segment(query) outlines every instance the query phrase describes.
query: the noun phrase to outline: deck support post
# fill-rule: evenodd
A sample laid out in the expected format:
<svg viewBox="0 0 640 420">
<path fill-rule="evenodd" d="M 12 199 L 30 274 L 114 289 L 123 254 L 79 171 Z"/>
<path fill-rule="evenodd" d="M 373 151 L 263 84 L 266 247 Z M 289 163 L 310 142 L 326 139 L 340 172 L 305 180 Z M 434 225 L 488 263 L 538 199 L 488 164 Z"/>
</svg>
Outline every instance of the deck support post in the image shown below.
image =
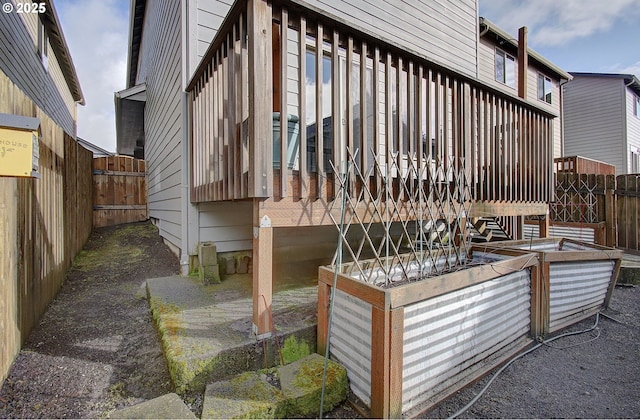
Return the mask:
<svg viewBox="0 0 640 420">
<path fill-rule="evenodd" d="M 549 232 L 551 220 L 550 222 L 550 215 L 548 211 L 547 214 L 543 216 L 543 217 L 539 219 L 539 238 L 545 238 L 549 237 L 550 232 Z"/>
<path fill-rule="evenodd" d="M 272 323 L 272 301 L 273 267 L 273 231 L 270 218 L 265 215 L 259 220 L 258 200 L 254 200 L 254 219 L 255 221 L 253 229 L 253 282 L 252 290 L 253 308 L 253 332 L 259 339 L 268 337 L 272 335 L 271 327 Z"/>
</svg>

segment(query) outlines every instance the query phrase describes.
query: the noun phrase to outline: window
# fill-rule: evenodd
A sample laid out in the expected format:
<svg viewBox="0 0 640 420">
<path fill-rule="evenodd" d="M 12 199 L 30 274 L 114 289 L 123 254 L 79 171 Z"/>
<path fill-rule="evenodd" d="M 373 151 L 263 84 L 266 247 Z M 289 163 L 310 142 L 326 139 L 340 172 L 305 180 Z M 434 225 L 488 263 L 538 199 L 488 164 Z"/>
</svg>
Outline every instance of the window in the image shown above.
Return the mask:
<svg viewBox="0 0 640 420">
<path fill-rule="evenodd" d="M 37 52 L 46 71 L 48 68 L 48 44 L 49 40 L 43 22 L 38 18 L 38 39 Z"/>
<path fill-rule="evenodd" d="M 640 98 L 639 96 L 635 96 L 635 102 L 634 100 L 635 108 L 634 110 L 636 117 L 640 118 Z"/>
<path fill-rule="evenodd" d="M 496 81 L 503 83 L 510 87 L 515 88 L 515 58 L 512 56 L 499 49 L 496 49 L 495 58 L 495 75 Z"/>
<path fill-rule="evenodd" d="M 638 152 L 640 152 L 640 149 L 636 152 L 632 151 L 630 152 L 631 156 L 631 164 L 630 168 L 629 173 L 634 173 L 632 174 L 640 173 L 640 155 Z"/>
<path fill-rule="evenodd" d="M 552 83 L 550 78 L 541 74 L 538 74 L 538 99 L 546 102 L 550 104 L 552 103 Z"/>
</svg>

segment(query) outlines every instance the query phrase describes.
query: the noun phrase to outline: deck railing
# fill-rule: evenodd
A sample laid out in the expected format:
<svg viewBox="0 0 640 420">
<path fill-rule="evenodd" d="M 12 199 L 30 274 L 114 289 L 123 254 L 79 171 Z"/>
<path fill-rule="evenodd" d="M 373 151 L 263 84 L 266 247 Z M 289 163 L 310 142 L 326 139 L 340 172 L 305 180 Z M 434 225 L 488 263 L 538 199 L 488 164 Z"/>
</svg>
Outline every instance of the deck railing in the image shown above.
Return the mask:
<svg viewBox="0 0 640 420">
<path fill-rule="evenodd" d="M 192 201 L 197 202 L 251 198 L 332 199 L 337 188 L 330 163 L 346 160 L 347 149 L 358 150 L 361 168 L 370 168 L 376 155 L 392 168 L 407 168 L 412 159 L 420 166 L 425 159 L 457 162 L 463 160 L 475 202 L 549 203 L 551 197 L 552 129 L 553 116 L 513 96 L 507 95 L 372 37 L 329 17 L 290 1 L 268 3 L 262 0 L 249 0 L 236 3 L 217 34 L 188 88 L 192 96 Z"/>
</svg>

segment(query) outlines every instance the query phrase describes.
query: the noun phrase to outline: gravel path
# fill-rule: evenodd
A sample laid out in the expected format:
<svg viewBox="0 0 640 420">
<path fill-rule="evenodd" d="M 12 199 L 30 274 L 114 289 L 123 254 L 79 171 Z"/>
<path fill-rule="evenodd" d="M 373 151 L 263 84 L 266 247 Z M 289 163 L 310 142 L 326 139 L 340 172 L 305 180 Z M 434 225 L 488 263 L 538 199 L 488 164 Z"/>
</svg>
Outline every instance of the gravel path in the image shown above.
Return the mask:
<svg viewBox="0 0 640 420">
<path fill-rule="evenodd" d="M 160 240 L 154 227 L 148 223 L 137 223 L 95 230 L 85 248 L 76 260 L 60 293 L 31 334 L 0 390 L 0 418 L 105 418 L 114 410 L 172 392 L 173 388 L 146 300 L 139 296 L 140 285 L 145 279 L 176 274 L 179 270 L 177 259 Z M 610 308 L 605 312 L 620 322 L 601 317 L 597 329 L 589 333 L 559 339 L 519 360 L 506 369 L 472 408 L 459 417 L 469 418 L 640 418 L 640 288 L 615 288 Z M 453 414 L 473 398 L 490 378 L 486 378 L 473 386 L 461 391 L 422 416 L 426 418 L 443 418 Z M 358 417 L 357 413 L 346 405 L 330 413 L 330 417 Z M 592 317 L 568 329 L 577 331 L 593 326 Z M 199 401 L 189 402 L 197 414 Z"/>
<path fill-rule="evenodd" d="M 159 239 L 156 229 L 148 222 L 95 229 L 88 243 L 76 259 L 60 292 L 24 345 L 0 391 L 0 418 L 94 418 L 105 417 L 114 409 L 151 399 L 172 391 L 172 384 L 146 299 L 136 296 L 142 282 L 147 278 L 171 275 L 179 272 L 178 260 Z"/>
</svg>

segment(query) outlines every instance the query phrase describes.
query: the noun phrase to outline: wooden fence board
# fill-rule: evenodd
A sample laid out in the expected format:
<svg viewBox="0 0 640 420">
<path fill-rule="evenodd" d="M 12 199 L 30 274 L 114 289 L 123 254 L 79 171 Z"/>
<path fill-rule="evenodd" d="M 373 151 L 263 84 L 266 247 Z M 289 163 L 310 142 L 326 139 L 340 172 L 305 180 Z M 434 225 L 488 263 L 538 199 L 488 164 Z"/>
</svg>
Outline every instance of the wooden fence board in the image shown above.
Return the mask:
<svg viewBox="0 0 640 420">
<path fill-rule="evenodd" d="M 5 377 L 12 362 L 24 341 L 60 288 L 76 254 L 82 248 L 92 229 L 90 214 L 92 195 L 92 184 L 90 180 L 92 153 L 81 146 L 58 126 L 0 71 L 0 112 L 38 118 L 40 122 L 39 161 L 40 178 L 4 178 L 0 180 L 0 215 L 7 224 L 0 223 L 0 256 L 0 272 L 0 384 Z"/>
<path fill-rule="evenodd" d="M 126 156 L 110 156 L 93 159 L 93 227 L 100 227 L 146 220 L 148 219 L 146 162 L 141 160 Z"/>
</svg>

